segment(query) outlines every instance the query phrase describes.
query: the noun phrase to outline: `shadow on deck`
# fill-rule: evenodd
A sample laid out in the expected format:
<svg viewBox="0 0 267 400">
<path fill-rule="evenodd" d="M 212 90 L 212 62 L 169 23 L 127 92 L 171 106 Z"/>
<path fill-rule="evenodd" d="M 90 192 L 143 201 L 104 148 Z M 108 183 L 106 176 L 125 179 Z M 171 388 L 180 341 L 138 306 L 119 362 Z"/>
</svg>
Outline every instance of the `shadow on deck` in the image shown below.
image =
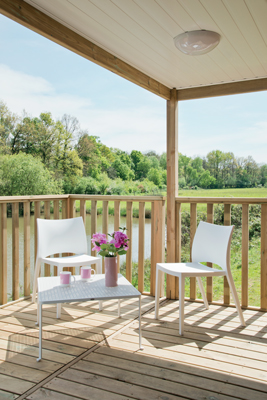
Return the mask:
<svg viewBox="0 0 267 400">
<path fill-rule="evenodd" d="M 35 362 L 38 355 L 38 330 L 35 325 L 36 317 L 36 306 L 29 301 L 22 301 L 4 308 L 0 310 L 0 399 L 25 399 L 40 400 L 50 398 L 56 400 L 84 399 L 103 400 L 143 399 L 170 400 L 174 399 L 209 400 L 232 400 L 236 399 L 263 400 L 267 397 L 267 374 L 266 370 L 267 352 L 267 314 L 249 310 L 244 311 L 247 328 L 241 328 L 235 308 L 213 306 L 207 311 L 202 304 L 187 302 L 185 309 L 185 333 L 183 337 L 178 336 L 178 301 L 165 301 L 160 309 L 160 321 L 155 321 L 153 312 L 154 298 L 144 296 L 142 300 L 142 322 L 144 351 L 140 351 L 138 345 L 138 321 L 133 320 L 138 316 L 138 300 L 131 299 L 121 303 L 122 318 L 117 318 L 117 301 L 104 302 L 104 311 L 98 312 L 98 302 L 65 304 L 62 309 L 62 316 L 60 320 L 55 319 L 56 307 L 48 305 L 43 309 L 43 360 L 39 363 Z"/>
</svg>

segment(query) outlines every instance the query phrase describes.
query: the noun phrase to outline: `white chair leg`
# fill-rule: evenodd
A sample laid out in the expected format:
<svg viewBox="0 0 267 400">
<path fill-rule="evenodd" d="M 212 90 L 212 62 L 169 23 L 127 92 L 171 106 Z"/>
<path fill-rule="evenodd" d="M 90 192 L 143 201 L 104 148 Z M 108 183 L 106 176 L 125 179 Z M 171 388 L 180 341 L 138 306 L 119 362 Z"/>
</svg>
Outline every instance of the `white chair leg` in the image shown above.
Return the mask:
<svg viewBox="0 0 267 400">
<path fill-rule="evenodd" d="M 61 303 L 57 303 L 57 307 L 56 316 L 57 319 L 61 318 Z M 57 275 L 59 276 L 61 271 L 63 270 L 63 267 L 57 267 Z"/>
<path fill-rule="evenodd" d="M 183 275 L 181 273 L 181 275 L 179 278 L 179 333 L 182 337 L 184 330 L 184 303 L 185 285 L 185 279 Z"/>
<path fill-rule="evenodd" d="M 207 300 L 204 288 L 202 282 L 201 277 L 197 277 L 197 279 L 199 286 L 200 290 L 206 309 L 209 309 L 209 305 Z"/>
<path fill-rule="evenodd" d="M 156 276 L 155 293 L 155 319 L 159 319 L 159 299 L 160 285 L 162 274 L 157 264 L 156 269 Z"/>
<path fill-rule="evenodd" d="M 229 274 L 226 275 L 233 297 L 234 301 L 234 302 L 236 306 L 239 316 L 240 320 L 242 326 L 246 326 L 246 325 L 242 311 L 239 301 L 238 297 L 234 283 L 232 276 Z"/>
<path fill-rule="evenodd" d="M 36 301 L 37 284 L 37 280 L 39 276 L 40 273 L 41 263 L 40 261 L 36 261 L 35 269 L 34 274 L 33 287 L 32 298 L 32 302 L 35 303 Z"/>
</svg>

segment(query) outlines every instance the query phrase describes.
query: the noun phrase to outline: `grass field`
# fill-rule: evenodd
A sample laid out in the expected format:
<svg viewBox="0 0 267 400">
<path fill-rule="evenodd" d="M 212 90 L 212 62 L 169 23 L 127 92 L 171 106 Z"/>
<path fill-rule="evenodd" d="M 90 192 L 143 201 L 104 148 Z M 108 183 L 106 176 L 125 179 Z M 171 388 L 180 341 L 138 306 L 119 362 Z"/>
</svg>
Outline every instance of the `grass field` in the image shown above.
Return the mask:
<svg viewBox="0 0 267 400">
<path fill-rule="evenodd" d="M 249 305 L 254 306 L 260 306 L 260 273 L 261 251 L 260 237 L 255 237 L 250 240 L 249 245 Z M 267 197 L 267 188 L 247 188 L 243 189 L 212 189 L 206 190 L 202 189 L 194 190 L 179 190 L 179 196 L 188 197 L 239 197 L 258 198 Z M 241 230 L 237 231 L 236 229 L 232 244 L 231 261 L 231 267 L 239 298 L 241 298 L 241 271 L 242 267 L 241 250 Z M 223 300 L 223 278 L 218 277 L 214 279 L 213 287 L 214 301 Z M 145 290 L 149 292 L 150 282 L 150 260 L 146 260 L 145 267 Z M 138 277 L 138 265 L 134 262 L 133 269 L 133 282 L 137 287 Z M 183 258 L 189 260 L 189 246 L 185 246 L 182 250 Z M 197 211 L 206 213 L 207 208 L 206 204 L 198 204 Z M 138 203 L 133 203 L 134 216 L 138 217 Z M 126 202 L 121 202 L 121 206 L 122 216 L 126 211 Z M 182 204 L 182 211 L 189 211 L 191 205 L 187 204 Z M 113 214 L 114 208 L 114 203 L 109 201 L 109 208 L 110 214 Z M 98 201 L 98 212 L 101 213 L 102 209 L 102 202 Z M 189 283 L 187 280 L 186 285 L 186 296 L 189 296 Z M 147 211 L 151 209 L 151 203 L 147 203 L 146 207 Z M 90 211 L 90 202 L 87 202 L 87 210 Z M 198 292 L 198 298 L 201 297 L 199 290 Z M 77 202 L 77 209 L 79 209 L 79 202 Z M 203 279 L 204 287 L 206 282 Z"/>
</svg>

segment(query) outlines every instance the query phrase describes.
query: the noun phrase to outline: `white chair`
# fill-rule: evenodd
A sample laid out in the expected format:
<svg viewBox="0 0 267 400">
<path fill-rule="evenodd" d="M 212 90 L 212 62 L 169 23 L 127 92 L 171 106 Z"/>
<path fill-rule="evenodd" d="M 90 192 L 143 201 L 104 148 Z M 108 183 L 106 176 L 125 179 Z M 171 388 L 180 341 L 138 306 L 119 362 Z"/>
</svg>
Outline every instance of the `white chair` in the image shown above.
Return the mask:
<svg viewBox="0 0 267 400">
<path fill-rule="evenodd" d="M 232 276 L 230 268 L 230 245 L 234 226 L 220 226 L 204 222 L 200 222 L 196 231 L 192 247 L 192 262 L 186 263 L 158 263 L 156 267 L 156 282 L 155 305 L 155 319 L 159 319 L 159 295 L 162 276 L 162 272 L 179 278 L 179 333 L 183 336 L 184 324 L 184 301 L 185 277 L 196 277 L 198 282 L 205 306 L 208 310 L 209 307 L 202 282 L 200 277 L 221 276 L 226 276 L 229 284 L 242 326 L 245 326 L 245 322 Z M 222 270 L 211 268 L 201 264 L 201 262 L 208 262 L 216 264 L 220 266 Z"/>
<path fill-rule="evenodd" d="M 34 303 L 36 301 L 37 279 L 39 277 L 40 273 L 41 262 L 57 267 L 57 274 L 58 276 L 64 267 L 78 267 L 96 264 L 97 268 L 96 273 L 102 273 L 102 267 L 101 258 L 90 256 L 87 253 L 87 241 L 85 228 L 82 217 L 77 218 L 59 220 L 53 220 L 37 219 L 37 253 L 34 277 L 32 299 Z M 61 253 L 74 253 L 75 255 L 63 257 L 48 257 L 48 256 Z M 61 304 L 57 304 L 57 318 L 60 318 L 61 312 Z M 100 302 L 99 308 L 101 309 L 102 303 Z"/>
</svg>

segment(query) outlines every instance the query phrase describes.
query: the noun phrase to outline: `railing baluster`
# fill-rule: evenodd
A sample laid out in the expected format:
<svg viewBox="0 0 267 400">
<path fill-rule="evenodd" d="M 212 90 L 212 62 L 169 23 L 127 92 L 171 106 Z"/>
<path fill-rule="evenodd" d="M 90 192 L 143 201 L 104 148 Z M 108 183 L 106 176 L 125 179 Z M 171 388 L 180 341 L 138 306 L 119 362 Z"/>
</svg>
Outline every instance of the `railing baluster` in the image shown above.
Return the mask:
<svg viewBox="0 0 267 400">
<path fill-rule="evenodd" d="M 0 203 L 0 303 L 1 305 L 7 303 L 7 205 L 6 203 L 2 203 L 1 205 Z"/>
<path fill-rule="evenodd" d="M 175 212 L 176 224 L 175 223 L 176 231 L 175 235 L 176 241 L 176 256 L 175 261 L 178 263 L 182 262 L 181 261 L 181 203 L 176 202 L 175 208 Z M 176 299 L 179 299 L 179 278 L 177 277 L 175 277 L 175 295 Z"/>
<path fill-rule="evenodd" d="M 197 227 L 197 203 L 191 203 L 190 206 L 190 262 L 192 259 L 192 247 L 193 241 Z M 190 299 L 194 300 L 195 298 L 196 300 L 196 279 L 195 277 L 191 277 L 190 280 Z"/>
<path fill-rule="evenodd" d="M 207 277 L 206 291 L 207 297 L 208 302 L 212 302 L 213 298 L 213 278 L 211 277 Z M 208 203 L 207 206 L 207 222 L 209 223 L 213 223 L 214 221 L 214 207 L 213 203 Z M 207 266 L 211 268 L 212 268 L 213 264 L 211 263 L 207 263 Z"/>
<path fill-rule="evenodd" d="M 150 294 L 155 297 L 155 291 L 156 269 L 156 264 L 162 262 L 163 262 L 164 258 L 163 253 L 164 255 L 164 247 L 163 234 L 166 232 L 163 226 L 163 222 L 165 219 L 165 202 L 161 201 L 155 201 L 152 208 L 153 212 L 153 222 L 152 226 L 153 232 L 153 251 L 151 255 L 151 265 L 150 288 Z M 161 280 L 160 295 L 164 294 L 163 293 L 163 280 Z"/>
<path fill-rule="evenodd" d="M 118 231 L 120 226 L 120 201 L 116 201 L 118 200 L 114 201 L 114 231 Z M 120 271 L 120 256 L 117 256 L 117 260 L 118 274 Z"/>
<path fill-rule="evenodd" d="M 25 202 L 24 204 L 23 202 L 24 218 L 24 270 L 24 296 L 29 296 L 30 294 L 30 281 L 31 277 L 30 272 L 30 202 Z"/>
<path fill-rule="evenodd" d="M 53 204 L 54 206 L 54 218 L 55 220 L 59 219 L 59 200 L 54 200 Z M 57 276 L 57 268 L 55 265 L 53 269 L 54 276 Z M 59 257 L 59 254 L 55 254 L 54 257 Z"/>
<path fill-rule="evenodd" d="M 50 219 L 50 201 L 45 201 L 44 204 L 44 215 L 45 219 Z M 48 264 L 44 264 L 45 268 L 45 277 L 50 276 L 50 265 Z"/>
<path fill-rule="evenodd" d="M 66 200 L 62 200 L 62 219 L 67 219 L 68 217 L 68 201 Z"/>
<path fill-rule="evenodd" d="M 81 199 L 80 202 L 80 215 L 83 219 L 84 225 L 86 225 L 86 201 L 85 199 Z"/>
<path fill-rule="evenodd" d="M 126 279 L 130 282 L 132 282 L 132 220 L 132 216 L 133 202 L 131 201 L 127 201 L 126 221 L 127 234 L 130 240 L 129 241 L 129 248 L 126 255 Z"/>
<path fill-rule="evenodd" d="M 20 290 L 19 283 L 19 203 L 17 202 L 12 204 L 12 287 L 12 294 L 13 300 L 15 300 L 19 299 L 19 288 Z"/>
<path fill-rule="evenodd" d="M 261 207 L 261 307 L 263 310 L 267 310 L 267 204 L 262 204 Z"/>
<path fill-rule="evenodd" d="M 109 202 L 105 200 L 105 201 L 102 202 L 102 233 L 106 234 L 107 236 L 108 232 L 108 206 Z M 102 270 L 103 274 L 105 272 L 104 265 L 104 258 L 103 256 L 102 263 Z"/>
<path fill-rule="evenodd" d="M 94 233 L 95 234 L 97 231 L 97 201 L 95 200 L 91 200 L 91 239 Z M 97 252 L 91 250 L 91 254 L 91 255 L 95 257 L 97 254 Z M 93 264 L 92 267 L 93 268 L 95 269 L 96 268 L 96 264 Z M 92 250 L 92 246 L 93 247 L 91 243 L 91 248 Z"/>
<path fill-rule="evenodd" d="M 144 272 L 145 250 L 145 202 L 139 202 L 139 236 L 138 241 L 139 239 L 138 246 L 138 289 L 140 293 L 144 292 Z"/>
<path fill-rule="evenodd" d="M 38 244 L 37 237 L 37 218 L 40 218 L 40 201 L 35 201 L 34 204 L 34 243 L 35 249 L 34 264 L 35 266 L 35 262 L 37 254 L 37 242 Z"/>
<path fill-rule="evenodd" d="M 224 225 L 226 226 L 230 226 L 231 224 L 231 204 L 224 204 Z M 230 290 L 228 282 L 226 276 L 224 278 L 224 303 L 225 305 L 229 305 L 230 303 Z"/>
<path fill-rule="evenodd" d="M 242 287 L 241 291 L 242 295 L 242 299 L 241 303 L 243 307 L 247 307 L 248 305 L 248 273 L 249 251 L 249 204 L 243 204 L 242 207 Z"/>
</svg>

